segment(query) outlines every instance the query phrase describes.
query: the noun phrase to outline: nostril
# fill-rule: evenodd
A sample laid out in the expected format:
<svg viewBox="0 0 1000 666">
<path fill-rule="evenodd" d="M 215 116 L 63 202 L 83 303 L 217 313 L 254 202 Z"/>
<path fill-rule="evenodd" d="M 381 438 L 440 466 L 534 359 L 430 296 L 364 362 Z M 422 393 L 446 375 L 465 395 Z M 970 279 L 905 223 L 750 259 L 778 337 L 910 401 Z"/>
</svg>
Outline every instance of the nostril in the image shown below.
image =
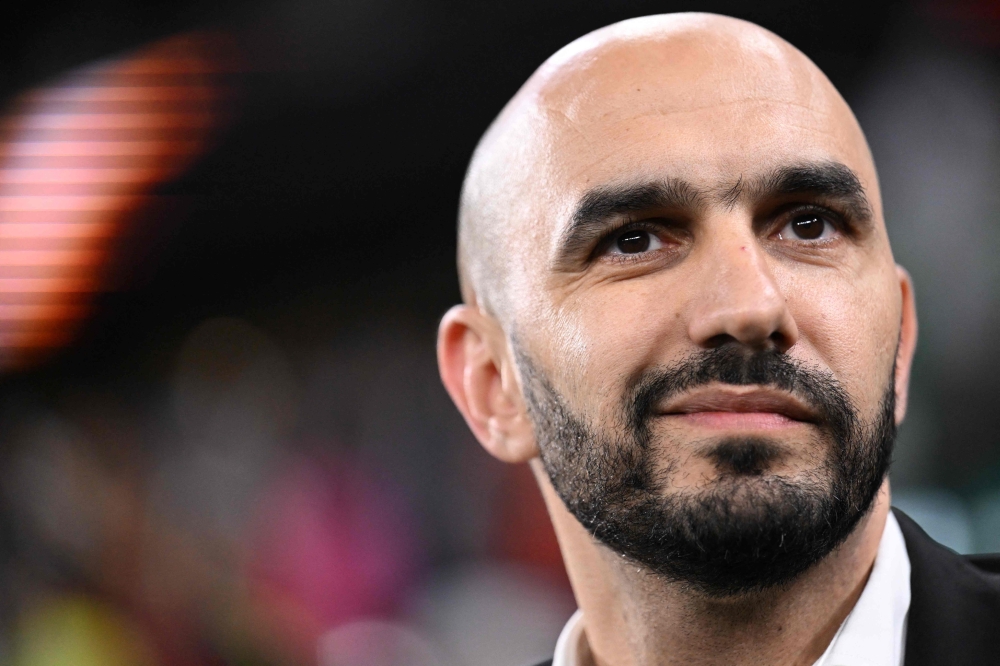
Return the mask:
<svg viewBox="0 0 1000 666">
<path fill-rule="evenodd" d="M 710 349 L 714 349 L 725 345 L 739 342 L 733 335 L 722 333 L 711 337 L 704 341 L 704 346 Z"/>
<path fill-rule="evenodd" d="M 720 333 L 709 338 L 703 342 L 703 346 L 708 349 L 713 349 L 732 344 L 750 348 L 758 351 L 772 349 L 784 353 L 793 346 L 794 342 L 789 336 L 780 331 L 775 331 L 769 336 L 754 340 L 750 335 L 742 339 L 727 333 Z"/>
<path fill-rule="evenodd" d="M 772 333 L 769 339 L 774 346 L 778 351 L 785 352 L 793 346 L 795 342 L 790 336 L 779 330 Z"/>
<path fill-rule="evenodd" d="M 744 292 L 712 294 L 715 297 L 704 298 L 694 307 L 688 323 L 688 334 L 693 343 L 709 350 L 734 341 L 745 347 L 759 350 L 770 349 L 785 351 L 792 347 L 798 339 L 798 331 L 793 317 L 785 301 L 775 289 L 764 289 L 762 294 L 755 292 L 758 298 Z"/>
</svg>

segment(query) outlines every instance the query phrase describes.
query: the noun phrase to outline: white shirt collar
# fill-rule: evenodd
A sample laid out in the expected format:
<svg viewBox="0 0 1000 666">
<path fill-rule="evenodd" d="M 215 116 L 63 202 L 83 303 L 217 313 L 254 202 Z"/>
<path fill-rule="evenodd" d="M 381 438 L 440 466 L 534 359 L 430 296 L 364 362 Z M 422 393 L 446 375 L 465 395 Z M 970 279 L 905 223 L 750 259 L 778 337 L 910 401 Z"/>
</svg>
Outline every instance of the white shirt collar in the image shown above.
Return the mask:
<svg viewBox="0 0 1000 666">
<path fill-rule="evenodd" d="M 581 666 L 581 652 L 586 649 L 586 638 L 584 633 L 583 616 L 582 610 L 578 609 L 571 617 L 563 629 L 557 641 L 552 666 Z"/>
<path fill-rule="evenodd" d="M 910 564 L 901 530 L 893 514 L 889 512 L 872 571 L 859 599 L 823 655 L 813 666 L 902 666 L 907 616 L 910 603 Z M 577 610 L 564 627 L 557 642 L 552 666 L 582 666 L 582 654 L 587 650 L 582 611 Z"/>
</svg>

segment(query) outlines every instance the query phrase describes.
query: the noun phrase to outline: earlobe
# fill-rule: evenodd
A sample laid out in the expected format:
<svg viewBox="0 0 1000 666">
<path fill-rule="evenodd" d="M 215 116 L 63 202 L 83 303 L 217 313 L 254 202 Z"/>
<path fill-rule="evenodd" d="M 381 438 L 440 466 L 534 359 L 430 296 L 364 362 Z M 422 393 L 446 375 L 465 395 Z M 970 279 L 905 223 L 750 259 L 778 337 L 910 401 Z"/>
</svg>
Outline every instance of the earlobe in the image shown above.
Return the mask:
<svg viewBox="0 0 1000 666">
<path fill-rule="evenodd" d="M 524 462 L 539 455 L 534 437 L 501 328 L 495 319 L 474 306 L 458 305 L 448 311 L 441 321 L 438 336 L 438 363 L 441 377 L 446 389 L 476 437 L 487 451 L 504 462 Z"/>
<path fill-rule="evenodd" d="M 902 301 L 901 313 L 900 332 L 896 358 L 895 383 L 896 400 L 895 411 L 895 420 L 898 425 L 904 420 L 907 408 L 910 374 L 917 341 L 917 320 L 915 299 L 912 280 L 908 272 L 902 267 L 897 265 L 896 270 L 900 285 Z"/>
</svg>

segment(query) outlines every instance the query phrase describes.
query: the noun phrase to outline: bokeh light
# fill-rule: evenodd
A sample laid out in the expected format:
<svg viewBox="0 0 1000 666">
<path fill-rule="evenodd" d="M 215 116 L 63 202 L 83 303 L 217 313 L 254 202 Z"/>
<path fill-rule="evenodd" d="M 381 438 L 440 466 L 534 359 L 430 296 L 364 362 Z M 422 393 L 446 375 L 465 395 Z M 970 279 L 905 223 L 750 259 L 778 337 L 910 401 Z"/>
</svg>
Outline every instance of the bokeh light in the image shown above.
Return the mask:
<svg viewBox="0 0 1000 666">
<path fill-rule="evenodd" d="M 234 69 L 225 39 L 216 34 L 184 34 L 161 41 L 138 51 L 84 67 L 16 98 L 0 120 L 0 368 L 22 367 L 43 359 L 52 350 L 69 342 L 89 310 L 93 294 L 105 288 L 116 239 L 128 232 L 127 223 L 156 196 L 156 188 L 177 176 L 203 152 L 220 123 L 227 94 L 221 77 Z"/>
</svg>

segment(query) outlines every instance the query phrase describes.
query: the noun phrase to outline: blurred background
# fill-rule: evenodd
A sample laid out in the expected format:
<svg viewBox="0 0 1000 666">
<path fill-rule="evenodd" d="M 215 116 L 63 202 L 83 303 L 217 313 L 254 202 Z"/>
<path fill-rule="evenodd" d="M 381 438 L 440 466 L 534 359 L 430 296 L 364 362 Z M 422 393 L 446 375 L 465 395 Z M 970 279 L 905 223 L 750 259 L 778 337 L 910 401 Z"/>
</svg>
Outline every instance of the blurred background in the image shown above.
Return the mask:
<svg viewBox="0 0 1000 666">
<path fill-rule="evenodd" d="M 445 0 L 262 0 L 254 2 L 69 0 L 9 7 L 0 31 L 0 608 L 0 665 L 519 666 L 551 655 L 557 634 L 574 607 L 548 520 L 529 472 L 493 461 L 477 446 L 439 384 L 433 350 L 437 319 L 459 298 L 454 268 L 456 204 L 463 171 L 476 141 L 503 104 L 549 53 L 589 30 L 628 17 L 677 10 L 715 11 L 753 20 L 785 37 L 817 62 L 856 110 L 877 159 L 894 250 L 916 282 L 922 330 L 908 420 L 902 429 L 893 471 L 894 499 L 938 538 L 962 553 L 1000 550 L 1000 261 L 1000 1 L 680 2 L 545 0 L 474 3 Z"/>
</svg>

